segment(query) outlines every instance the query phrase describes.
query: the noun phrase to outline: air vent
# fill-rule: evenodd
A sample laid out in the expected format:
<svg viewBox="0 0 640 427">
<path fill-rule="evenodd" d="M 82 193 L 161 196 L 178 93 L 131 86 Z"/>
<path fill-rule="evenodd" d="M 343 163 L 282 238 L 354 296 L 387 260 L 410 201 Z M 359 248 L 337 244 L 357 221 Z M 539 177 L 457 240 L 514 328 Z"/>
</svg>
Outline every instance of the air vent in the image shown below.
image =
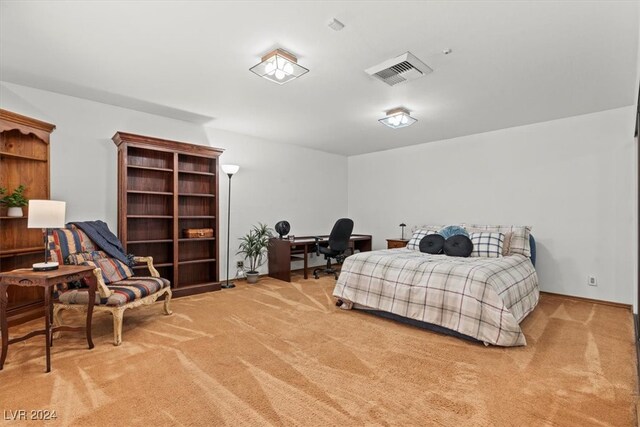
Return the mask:
<svg viewBox="0 0 640 427">
<path fill-rule="evenodd" d="M 432 72 L 432 69 L 409 52 L 406 53 L 365 70 L 365 72 L 391 86 L 408 81 L 416 79 Z"/>
</svg>

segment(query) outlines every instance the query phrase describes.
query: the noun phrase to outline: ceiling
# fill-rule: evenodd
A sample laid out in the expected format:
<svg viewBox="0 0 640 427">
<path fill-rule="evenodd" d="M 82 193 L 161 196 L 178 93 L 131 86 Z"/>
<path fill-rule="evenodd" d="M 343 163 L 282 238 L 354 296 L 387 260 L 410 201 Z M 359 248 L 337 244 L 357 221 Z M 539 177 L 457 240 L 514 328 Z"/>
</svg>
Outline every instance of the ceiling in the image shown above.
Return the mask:
<svg viewBox="0 0 640 427">
<path fill-rule="evenodd" d="M 2 1 L 0 8 L 0 79 L 11 82 L 199 123 L 214 128 L 345 155 L 361 154 L 625 106 L 634 104 L 638 62 L 639 2 L 483 2 L 352 1 L 284 2 L 264 1 L 242 2 L 167 1 L 109 2 Z M 409 50 L 435 71 L 415 81 L 391 87 L 368 76 L 363 70 Z M 267 81 L 248 71 L 262 55 L 278 46 L 295 54 L 309 73 L 283 87 Z M 395 130 L 378 123 L 385 110 L 406 106 L 419 121 L 411 127 Z M 327 25 L 334 16 L 346 25 L 341 32 L 332 31 Z M 447 47 L 454 51 L 447 56 L 441 52 Z"/>
</svg>

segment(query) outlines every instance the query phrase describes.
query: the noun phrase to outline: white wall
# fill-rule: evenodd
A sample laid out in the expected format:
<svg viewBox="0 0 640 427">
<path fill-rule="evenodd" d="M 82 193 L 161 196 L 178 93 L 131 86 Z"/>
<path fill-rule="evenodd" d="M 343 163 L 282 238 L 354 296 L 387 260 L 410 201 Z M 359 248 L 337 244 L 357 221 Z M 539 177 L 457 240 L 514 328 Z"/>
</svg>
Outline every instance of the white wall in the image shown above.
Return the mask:
<svg viewBox="0 0 640 427">
<path fill-rule="evenodd" d="M 282 218 L 291 221 L 293 235 L 328 232 L 336 218 L 349 215 L 356 221 L 356 232 L 373 234 L 375 248 L 385 247 L 385 238 L 399 236 L 398 224 L 403 221 L 410 226 L 428 222 L 526 223 L 532 225 L 538 242 L 538 268 L 542 290 L 633 304 L 636 285 L 636 221 L 635 144 L 633 139 L 634 107 L 630 107 L 349 158 L 221 131 L 189 123 L 7 83 L 0 83 L 0 107 L 55 124 L 51 147 L 51 197 L 68 201 L 67 220 L 104 219 L 115 232 L 117 228 L 117 171 L 116 148 L 110 139 L 117 130 L 225 148 L 221 162 L 240 164 L 241 170 L 233 179 L 231 242 L 232 253 L 240 236 L 259 220 L 272 226 Z M 221 277 L 225 277 L 227 177 L 220 177 Z M 600 285 L 596 288 L 586 286 L 586 276 L 596 274 Z"/>
<path fill-rule="evenodd" d="M 224 148 L 221 163 L 233 163 L 242 166 L 239 172 L 233 179 L 232 186 L 231 259 L 240 259 L 235 253 L 239 237 L 260 220 L 272 226 L 279 220 L 286 219 L 292 224 L 291 233 L 296 235 L 327 233 L 337 218 L 345 216 L 347 211 L 347 161 L 346 157 L 211 129 L 198 125 L 86 100 L 8 83 L 0 82 L 0 108 L 42 120 L 57 125 L 51 137 L 51 198 L 67 201 L 67 221 L 101 219 L 107 222 L 113 231 L 117 232 L 117 149 L 111 138 L 116 131 L 121 131 Z M 228 181 L 226 175 L 220 177 L 220 274 L 223 279 L 226 273 L 226 249 Z M 232 276 L 236 271 L 232 262 L 230 269 Z M 266 273 L 266 264 L 261 270 Z"/>
<path fill-rule="evenodd" d="M 375 248 L 384 248 L 386 238 L 400 236 L 399 224 L 404 221 L 409 227 L 426 223 L 454 224 L 458 222 L 500 224 L 531 224 L 538 244 L 537 269 L 542 290 L 565 294 L 632 304 L 635 286 L 636 243 L 635 142 L 633 136 L 634 108 L 630 106 L 602 112 L 358 156 L 349 157 L 349 214 L 360 228 L 373 234 Z M 587 277 L 590 273 L 597 276 L 598 287 L 587 287 Z"/>
</svg>

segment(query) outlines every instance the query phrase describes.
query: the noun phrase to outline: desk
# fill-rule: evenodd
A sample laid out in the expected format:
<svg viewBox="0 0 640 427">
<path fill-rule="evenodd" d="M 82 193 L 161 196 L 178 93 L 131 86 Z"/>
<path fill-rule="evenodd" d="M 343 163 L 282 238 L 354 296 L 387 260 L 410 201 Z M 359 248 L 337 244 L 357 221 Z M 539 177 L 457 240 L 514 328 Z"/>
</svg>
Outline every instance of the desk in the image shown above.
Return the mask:
<svg viewBox="0 0 640 427">
<path fill-rule="evenodd" d="M 2 337 L 2 349 L 0 357 L 0 370 L 2 370 L 8 351 L 8 345 L 25 340 L 37 335 L 45 335 L 46 347 L 46 372 L 50 372 L 51 368 L 50 357 L 50 350 L 53 333 L 59 331 L 85 331 L 89 350 L 94 347 L 91 335 L 91 322 L 97 284 L 93 273 L 94 267 L 88 266 L 81 266 L 61 265 L 58 269 L 49 271 L 34 271 L 30 268 L 21 269 L 0 273 L 0 325 Z M 9 339 L 7 319 L 7 288 L 10 285 L 26 287 L 37 286 L 44 287 L 45 319 L 45 329 L 33 331 L 23 336 Z M 51 295 L 54 285 L 81 280 L 83 277 L 89 286 L 89 302 L 85 327 L 75 327 L 63 326 L 51 327 L 52 300 Z"/>
<path fill-rule="evenodd" d="M 304 278 L 308 279 L 308 255 L 313 252 L 315 244 L 315 240 L 313 236 L 300 236 L 293 240 L 274 238 L 270 239 L 268 254 L 268 262 L 269 276 L 281 280 L 291 282 L 291 260 L 303 259 L 304 263 Z M 372 239 L 370 235 L 352 234 L 350 239 L 349 246 L 353 251 L 358 250 L 362 252 L 371 251 L 372 247 Z M 328 236 L 317 236 L 321 238 L 320 243 L 326 247 L 328 244 Z"/>
</svg>

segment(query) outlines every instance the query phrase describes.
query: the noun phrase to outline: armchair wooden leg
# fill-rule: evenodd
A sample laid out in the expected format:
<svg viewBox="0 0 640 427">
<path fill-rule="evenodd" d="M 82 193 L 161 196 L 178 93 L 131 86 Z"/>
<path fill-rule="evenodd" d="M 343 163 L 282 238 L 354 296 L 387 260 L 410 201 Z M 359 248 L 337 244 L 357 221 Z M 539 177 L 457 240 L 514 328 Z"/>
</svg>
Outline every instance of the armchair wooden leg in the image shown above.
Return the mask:
<svg viewBox="0 0 640 427">
<path fill-rule="evenodd" d="M 167 289 L 164 302 L 164 312 L 167 316 L 172 314 L 172 312 L 170 308 L 170 303 L 172 296 L 172 292 L 168 287 Z"/>
<path fill-rule="evenodd" d="M 125 309 L 117 308 L 112 311 L 113 318 L 114 340 L 114 345 L 119 346 L 122 341 L 122 330 L 124 310 Z"/>
<path fill-rule="evenodd" d="M 61 326 L 62 324 L 62 320 L 61 313 L 64 308 L 64 307 L 57 305 L 54 304 L 53 313 L 53 325 L 54 327 Z M 60 332 L 59 331 L 52 334 L 52 338 L 59 338 L 60 334 Z"/>
</svg>

